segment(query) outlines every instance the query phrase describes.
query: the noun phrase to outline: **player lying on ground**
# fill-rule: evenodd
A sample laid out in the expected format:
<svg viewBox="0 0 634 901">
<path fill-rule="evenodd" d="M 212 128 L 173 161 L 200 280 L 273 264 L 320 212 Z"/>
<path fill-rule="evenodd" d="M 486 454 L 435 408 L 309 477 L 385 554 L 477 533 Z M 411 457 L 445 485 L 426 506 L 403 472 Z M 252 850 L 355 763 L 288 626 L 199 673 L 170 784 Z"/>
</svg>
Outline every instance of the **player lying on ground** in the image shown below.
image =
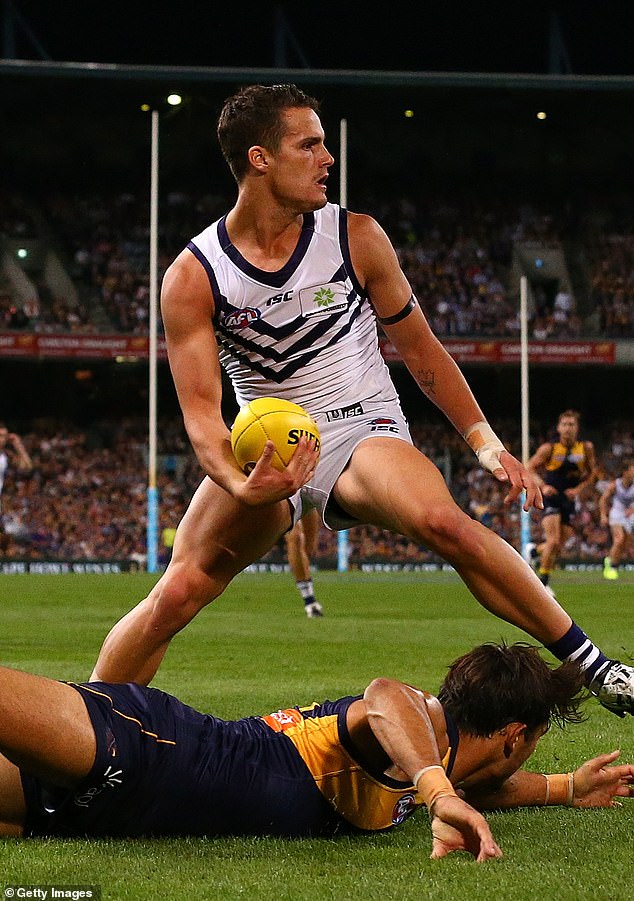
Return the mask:
<svg viewBox="0 0 634 901">
<path fill-rule="evenodd" d="M 228 834 L 327 835 L 350 829 L 381 830 L 400 824 L 423 803 L 430 809 L 434 858 L 465 848 L 480 862 L 502 854 L 480 809 L 552 804 L 586 807 L 612 807 L 614 798 L 634 795 L 634 766 L 614 764 L 618 751 L 589 760 L 572 773 L 546 776 L 521 769 L 552 720 L 561 725 L 578 722 L 582 676 L 573 662 L 550 669 L 532 646 L 482 645 L 453 663 L 437 697 L 390 679 L 374 679 L 363 694 L 229 722 L 202 714 L 160 691 L 133 684 L 92 683 L 69 685 L 5 668 L 0 669 L 0 803 L 4 834 L 71 836 L 209 835 Z"/>
</svg>

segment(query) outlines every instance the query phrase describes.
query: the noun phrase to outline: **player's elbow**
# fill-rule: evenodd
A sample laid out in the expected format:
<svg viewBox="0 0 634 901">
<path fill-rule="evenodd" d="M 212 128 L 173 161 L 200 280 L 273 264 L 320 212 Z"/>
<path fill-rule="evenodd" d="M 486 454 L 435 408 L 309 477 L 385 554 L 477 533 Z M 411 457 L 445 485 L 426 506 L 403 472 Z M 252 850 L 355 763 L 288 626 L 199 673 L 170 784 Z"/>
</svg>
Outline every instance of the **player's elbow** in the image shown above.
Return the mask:
<svg viewBox="0 0 634 901">
<path fill-rule="evenodd" d="M 398 692 L 404 687 L 403 684 L 395 680 L 384 677 L 376 677 L 365 689 L 363 697 L 367 708 L 368 716 L 378 716 L 385 707 L 390 705 L 391 701 Z"/>
<path fill-rule="evenodd" d="M 396 684 L 395 681 L 385 677 L 376 677 L 366 688 L 364 694 L 364 699 L 367 699 L 378 694 L 383 694 L 389 691 Z"/>
</svg>

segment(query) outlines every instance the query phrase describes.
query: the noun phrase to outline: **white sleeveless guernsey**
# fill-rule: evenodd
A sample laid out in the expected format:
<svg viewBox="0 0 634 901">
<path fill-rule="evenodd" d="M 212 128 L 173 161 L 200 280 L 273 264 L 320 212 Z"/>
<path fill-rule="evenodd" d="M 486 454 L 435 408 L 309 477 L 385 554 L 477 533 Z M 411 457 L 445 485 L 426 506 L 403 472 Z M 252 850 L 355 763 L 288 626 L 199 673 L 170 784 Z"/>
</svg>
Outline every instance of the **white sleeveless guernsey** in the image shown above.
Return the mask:
<svg viewBox="0 0 634 901">
<path fill-rule="evenodd" d="M 304 215 L 303 227 L 296 247 L 286 266 L 275 272 L 262 271 L 249 263 L 229 240 L 224 217 L 211 225 L 186 245 L 206 270 L 214 297 L 214 321 L 221 363 L 229 376 L 240 406 L 259 396 L 278 396 L 305 406 L 318 423 L 322 441 L 320 458 L 314 479 L 290 499 L 296 522 L 310 505 L 318 508 L 328 528 L 347 528 L 357 522 L 339 509 L 326 509 L 332 488 L 359 443 L 372 437 L 395 438 L 411 443 L 408 427 L 386 365 L 380 353 L 374 312 L 352 268 L 348 243 L 347 211 L 329 203 L 322 210 Z"/>
<path fill-rule="evenodd" d="M 628 487 L 624 485 L 621 478 L 615 479 L 615 491 L 612 500 L 612 504 L 609 516 L 609 521 L 610 525 L 619 525 L 626 529 L 630 533 L 634 528 L 634 515 L 627 516 L 627 511 L 634 506 L 634 483 Z"/>
<path fill-rule="evenodd" d="M 221 362 L 232 382 L 239 406 L 259 396 L 279 396 L 305 406 L 313 416 L 366 400 L 396 400 L 396 393 L 379 348 L 374 312 L 352 269 L 348 244 L 347 211 L 332 203 L 322 209 L 305 215 L 299 242 L 287 264 L 277 272 L 266 272 L 250 264 L 229 240 L 224 217 L 193 238 L 188 246 L 207 271 L 215 302 L 215 323 Z"/>
</svg>

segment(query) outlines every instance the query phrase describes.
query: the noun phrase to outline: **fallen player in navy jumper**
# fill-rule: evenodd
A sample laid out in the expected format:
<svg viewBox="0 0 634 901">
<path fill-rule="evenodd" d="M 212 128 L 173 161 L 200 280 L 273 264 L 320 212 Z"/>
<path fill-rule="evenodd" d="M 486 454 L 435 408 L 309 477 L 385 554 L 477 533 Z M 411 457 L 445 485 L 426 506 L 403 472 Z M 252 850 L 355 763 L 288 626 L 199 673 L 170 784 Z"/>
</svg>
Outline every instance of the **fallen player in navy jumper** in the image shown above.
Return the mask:
<svg viewBox="0 0 634 901">
<path fill-rule="evenodd" d="M 0 831 L 6 835 L 115 837 L 244 834 L 301 836 L 384 830 L 398 825 L 424 804 L 431 816 L 434 858 L 455 850 L 468 850 L 479 862 L 502 855 L 480 810 L 546 804 L 611 807 L 615 798 L 633 795 L 634 766 L 615 764 L 618 751 L 592 759 L 572 773 L 546 776 L 521 769 L 552 720 L 560 725 L 578 722 L 583 680 L 578 666 L 569 662 L 551 670 L 532 646 L 481 645 L 452 664 L 437 697 L 395 680 L 377 678 L 360 694 L 230 721 L 199 712 L 160 690 L 132 684 L 67 684 L 0 667 Z"/>
</svg>

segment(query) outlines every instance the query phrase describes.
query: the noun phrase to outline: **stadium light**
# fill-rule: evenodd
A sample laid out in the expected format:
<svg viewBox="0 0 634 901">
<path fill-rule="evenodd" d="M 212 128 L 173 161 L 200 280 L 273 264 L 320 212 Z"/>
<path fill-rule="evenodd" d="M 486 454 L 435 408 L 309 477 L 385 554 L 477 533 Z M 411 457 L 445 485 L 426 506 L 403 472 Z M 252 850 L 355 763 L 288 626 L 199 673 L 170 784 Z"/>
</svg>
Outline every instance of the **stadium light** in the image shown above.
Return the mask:
<svg viewBox="0 0 634 901">
<path fill-rule="evenodd" d="M 166 100 L 169 105 L 174 107 L 179 106 L 182 102 L 182 96 L 176 93 L 172 93 L 167 96 Z"/>
</svg>

